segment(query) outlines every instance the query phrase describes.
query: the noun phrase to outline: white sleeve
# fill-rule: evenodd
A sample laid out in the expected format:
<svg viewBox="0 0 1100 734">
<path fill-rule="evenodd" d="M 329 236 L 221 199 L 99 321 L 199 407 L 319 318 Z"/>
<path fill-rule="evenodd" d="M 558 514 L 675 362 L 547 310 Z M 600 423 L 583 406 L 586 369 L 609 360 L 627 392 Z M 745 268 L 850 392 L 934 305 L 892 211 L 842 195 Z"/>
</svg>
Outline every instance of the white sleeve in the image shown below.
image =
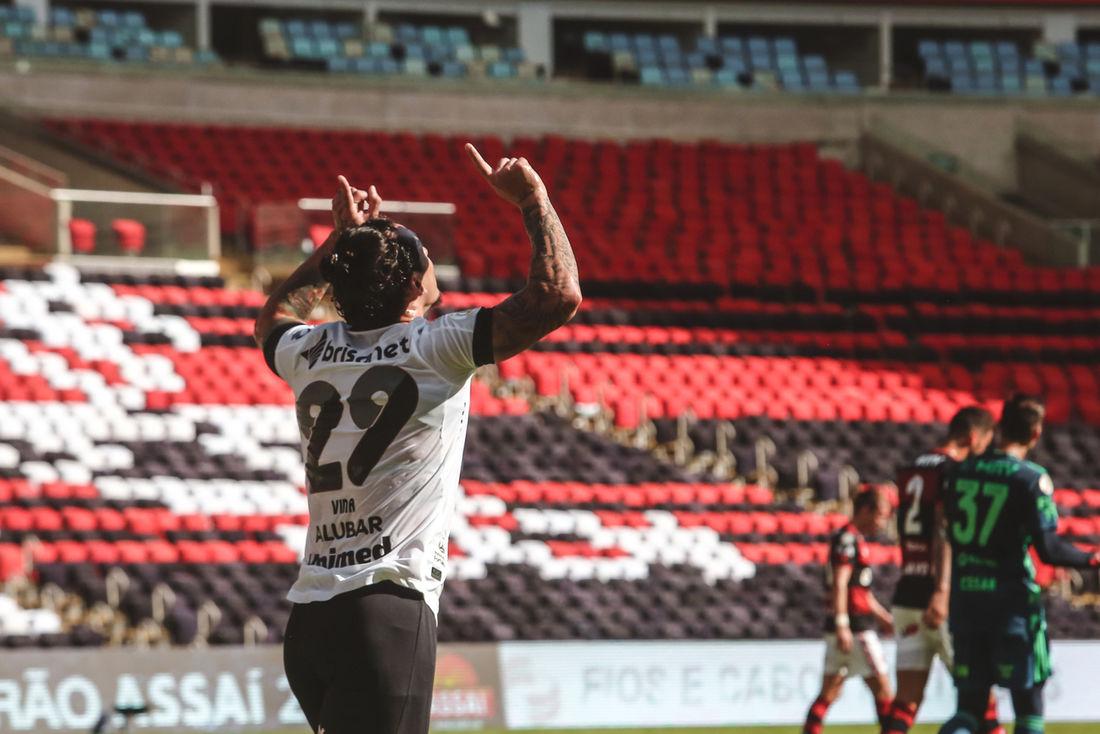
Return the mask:
<svg viewBox="0 0 1100 734">
<path fill-rule="evenodd" d="M 298 356 L 305 347 L 304 343 L 308 335 L 313 331 L 314 327 L 307 324 L 282 324 L 274 329 L 268 336 L 263 349 L 265 360 L 272 371 L 285 381 L 289 381 L 297 368 Z"/>
<path fill-rule="evenodd" d="M 421 355 L 435 371 L 457 383 L 463 383 L 480 366 L 492 363 L 492 309 L 480 308 L 448 314 L 426 324 L 419 336 L 418 344 Z"/>
</svg>

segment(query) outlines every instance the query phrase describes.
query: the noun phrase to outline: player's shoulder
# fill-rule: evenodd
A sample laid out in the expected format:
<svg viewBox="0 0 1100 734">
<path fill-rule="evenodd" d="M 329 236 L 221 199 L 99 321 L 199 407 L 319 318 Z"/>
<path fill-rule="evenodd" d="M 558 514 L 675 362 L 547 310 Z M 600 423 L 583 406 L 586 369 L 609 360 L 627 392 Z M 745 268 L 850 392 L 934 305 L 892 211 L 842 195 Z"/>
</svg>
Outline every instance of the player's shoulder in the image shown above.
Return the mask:
<svg viewBox="0 0 1100 734">
<path fill-rule="evenodd" d="M 858 530 L 852 524 L 848 524 L 833 533 L 831 540 L 832 545 L 839 548 L 858 545 L 862 539 L 862 537 Z"/>
<path fill-rule="evenodd" d="M 1021 483 L 1038 490 L 1045 495 L 1053 495 L 1054 488 L 1052 479 L 1046 468 L 1034 462 L 1022 459 L 1017 478 Z"/>
</svg>

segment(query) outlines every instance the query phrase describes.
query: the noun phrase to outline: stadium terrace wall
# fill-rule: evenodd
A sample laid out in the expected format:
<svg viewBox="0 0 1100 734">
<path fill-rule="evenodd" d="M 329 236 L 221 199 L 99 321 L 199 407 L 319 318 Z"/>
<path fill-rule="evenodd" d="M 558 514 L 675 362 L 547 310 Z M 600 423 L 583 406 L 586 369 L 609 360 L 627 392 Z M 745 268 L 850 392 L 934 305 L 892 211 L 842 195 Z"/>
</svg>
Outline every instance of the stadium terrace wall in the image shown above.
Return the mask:
<svg viewBox="0 0 1100 734">
<path fill-rule="evenodd" d="M 799 723 L 820 682 L 823 643 L 815 641 L 552 642 L 441 645 L 433 704 L 434 730 L 454 730 L 660 726 L 716 726 Z M 0 731 L 77 734 L 92 730 L 106 707 L 148 705 L 149 711 L 134 722 L 138 729 L 153 732 L 268 732 L 304 728 L 305 720 L 285 680 L 279 646 L 203 649 L 143 649 L 6 651 L 0 658 Z M 1092 689 L 1100 642 L 1055 642 L 1052 661 L 1057 674 L 1047 687 L 1049 721 L 1100 721 L 1100 702 Z M 872 723 L 873 703 L 863 686 L 849 685 L 829 715 L 833 723 Z M 921 714 L 921 721 L 942 721 L 951 714 L 954 691 L 942 668 L 936 668 Z M 886 647 L 892 667 L 893 644 Z"/>
<path fill-rule="evenodd" d="M 984 99 L 920 95 L 861 96 L 751 95 L 716 92 L 667 91 L 657 92 L 607 85 L 556 83 L 547 85 L 345 80 L 317 75 L 232 72 L 202 74 L 75 70 L 71 67 L 25 66 L 0 65 L 0 98 L 13 108 L 44 115 L 110 117 L 181 122 L 239 123 L 518 136 L 551 134 L 574 137 L 613 139 L 665 137 L 680 140 L 709 139 L 746 142 L 814 141 L 854 152 L 859 133 L 876 118 L 962 158 L 1003 190 L 1015 189 L 1015 134 L 1019 122 L 1037 124 L 1082 148 L 1100 156 L 1100 100 Z"/>
</svg>

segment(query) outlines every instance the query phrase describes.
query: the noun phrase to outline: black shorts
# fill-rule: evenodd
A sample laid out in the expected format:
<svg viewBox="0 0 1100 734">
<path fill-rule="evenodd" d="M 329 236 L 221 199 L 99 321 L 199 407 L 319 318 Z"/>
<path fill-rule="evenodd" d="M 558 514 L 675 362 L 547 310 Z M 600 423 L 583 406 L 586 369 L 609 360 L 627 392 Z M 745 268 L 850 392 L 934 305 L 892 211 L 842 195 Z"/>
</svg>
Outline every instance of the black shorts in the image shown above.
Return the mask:
<svg viewBox="0 0 1100 734">
<path fill-rule="evenodd" d="M 327 734 L 427 734 L 429 725 L 436 653 L 436 619 L 419 592 L 386 581 L 342 594 L 327 601 L 294 605 L 287 626 L 284 645 L 284 664 L 288 682 L 314 732 L 322 730 Z"/>
<path fill-rule="evenodd" d="M 999 619 L 990 619 L 986 616 L 970 616 L 953 613 L 950 620 L 955 656 L 954 676 L 958 689 L 976 689 L 983 691 L 997 685 L 1013 690 L 1022 690 L 1041 685 L 1051 676 L 1049 641 L 1047 635 L 1045 615 L 1042 609 L 1032 609 L 1014 614 L 1003 613 Z"/>
</svg>

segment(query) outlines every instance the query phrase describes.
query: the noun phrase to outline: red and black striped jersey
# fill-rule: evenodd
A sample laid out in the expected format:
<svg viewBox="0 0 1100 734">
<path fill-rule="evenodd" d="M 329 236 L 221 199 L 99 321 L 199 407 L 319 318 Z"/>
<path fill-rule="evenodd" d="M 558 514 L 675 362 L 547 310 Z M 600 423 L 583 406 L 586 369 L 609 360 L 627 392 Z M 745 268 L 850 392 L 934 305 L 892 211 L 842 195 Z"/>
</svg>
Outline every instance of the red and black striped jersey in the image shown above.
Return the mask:
<svg viewBox="0 0 1100 734">
<path fill-rule="evenodd" d="M 874 629 L 875 623 L 870 601 L 873 572 L 870 562 L 870 552 L 865 538 L 853 524 L 849 523 L 831 537 L 827 579 L 830 604 L 833 580 L 836 569 L 842 566 L 852 566 L 852 574 L 848 589 L 848 613 L 852 632 L 860 632 Z M 826 619 L 826 632 L 835 632 L 834 610 L 830 609 Z"/>
<path fill-rule="evenodd" d="M 898 472 L 899 505 L 897 515 L 897 526 L 902 558 L 901 576 L 895 590 L 893 604 L 902 607 L 924 609 L 928 604 L 934 589 L 933 544 L 935 532 L 936 508 L 942 505 L 946 480 L 957 463 L 945 454 L 938 451 L 931 451 L 923 454 Z"/>
</svg>

